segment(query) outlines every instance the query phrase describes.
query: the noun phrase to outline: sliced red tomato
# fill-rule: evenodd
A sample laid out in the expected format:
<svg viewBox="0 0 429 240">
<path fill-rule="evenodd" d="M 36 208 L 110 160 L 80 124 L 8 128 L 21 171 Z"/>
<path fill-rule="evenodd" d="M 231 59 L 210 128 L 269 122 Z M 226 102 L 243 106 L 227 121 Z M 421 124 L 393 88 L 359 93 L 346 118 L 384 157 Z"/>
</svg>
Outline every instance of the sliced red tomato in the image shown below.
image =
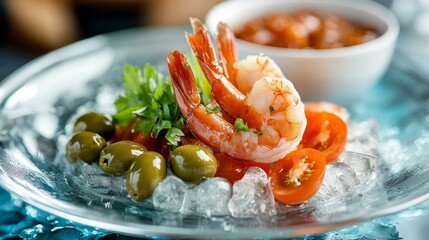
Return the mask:
<svg viewBox="0 0 429 240">
<path fill-rule="evenodd" d="M 125 126 L 121 126 L 117 125 L 116 127 L 114 136 L 110 139 L 110 142 L 116 142 L 124 140 L 128 140 L 137 142 L 145 146 L 149 151 L 153 151 L 160 152 L 162 147 L 162 139 L 164 139 L 164 136 L 159 136 L 156 138 L 154 138 L 149 135 L 145 136 L 142 131 L 137 131 L 135 130 L 135 126 L 138 120 L 134 120 L 127 125 Z"/>
<path fill-rule="evenodd" d="M 112 142 L 114 142 L 126 140 L 134 141 L 135 137 L 136 138 L 138 139 L 143 137 L 139 136 L 140 132 L 136 131 L 135 129 L 138 119 L 136 118 L 126 125 L 125 126 L 117 125 L 116 124 L 115 132 L 113 136 L 110 140 Z"/>
<path fill-rule="evenodd" d="M 340 118 L 336 115 L 331 113 L 325 112 L 310 112 L 306 111 L 307 121 L 307 126 L 300 144 L 300 147 L 305 148 L 312 148 L 316 149 L 320 151 L 325 155 L 326 161 L 328 163 L 335 161 L 339 156 L 342 152 L 346 143 L 347 137 L 347 126 L 345 122 Z"/>
<path fill-rule="evenodd" d="M 161 152 L 162 144 L 163 139 L 165 139 L 164 135 L 159 134 L 157 138 L 155 138 L 150 136 L 150 134 L 146 136 L 142 133 L 144 132 L 138 132 L 134 134 L 133 135 L 133 139 L 131 139 L 132 141 L 137 142 L 143 145 L 150 151 Z"/>
<path fill-rule="evenodd" d="M 279 201 L 285 204 L 292 205 L 300 204 L 306 201 L 316 194 L 322 183 L 324 177 L 326 164 L 324 154 L 317 150 L 309 148 L 302 148 L 289 153 L 282 159 L 274 163 L 270 170 L 270 182 L 274 196 Z"/>
<path fill-rule="evenodd" d="M 244 175 L 248 168 L 253 167 L 251 166 L 262 168 L 268 175 L 270 168 L 271 164 L 253 162 L 249 161 L 242 161 L 234 159 L 225 154 L 219 152 L 214 154 L 218 162 L 218 168 L 215 176 L 226 178 L 232 185 L 236 181 L 241 179 Z"/>
<path fill-rule="evenodd" d="M 347 122 L 350 116 L 349 113 L 346 108 L 342 107 L 342 106 L 332 102 L 322 101 L 320 102 L 305 102 L 305 112 L 307 119 L 312 113 L 327 112 L 332 113 L 336 115 L 342 119 L 343 121 Z"/>
</svg>

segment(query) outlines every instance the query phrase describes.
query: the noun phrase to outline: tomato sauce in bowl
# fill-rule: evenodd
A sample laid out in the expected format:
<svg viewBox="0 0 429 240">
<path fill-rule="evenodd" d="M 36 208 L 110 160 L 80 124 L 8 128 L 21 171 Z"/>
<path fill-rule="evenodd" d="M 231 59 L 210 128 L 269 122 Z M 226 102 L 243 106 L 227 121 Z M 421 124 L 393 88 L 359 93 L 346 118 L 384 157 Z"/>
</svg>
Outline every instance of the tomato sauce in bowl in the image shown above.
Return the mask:
<svg viewBox="0 0 429 240">
<path fill-rule="evenodd" d="M 254 43 L 264 45 L 276 47 L 304 49 L 302 48 L 321 49 L 328 49 L 352 46 L 373 40 L 380 35 L 373 27 L 357 25 L 336 14 L 322 14 L 315 11 L 297 11 L 290 13 L 275 13 L 255 18 L 247 22 L 240 28 L 235 31 L 237 38 Z"/>
<path fill-rule="evenodd" d="M 246 0 L 245 4 L 241 1 L 226 1 L 219 4 L 210 10 L 206 17 L 206 21 L 209 31 L 215 32 L 220 21 L 229 25 L 236 35 L 238 52 L 242 56 L 263 54 L 275 61 L 288 80 L 292 82 L 302 98 L 307 101 L 316 100 L 352 99 L 365 93 L 380 80 L 387 69 L 394 53 L 396 41 L 399 33 L 399 24 L 394 14 L 388 9 L 374 1 L 314 0 Z"/>
</svg>

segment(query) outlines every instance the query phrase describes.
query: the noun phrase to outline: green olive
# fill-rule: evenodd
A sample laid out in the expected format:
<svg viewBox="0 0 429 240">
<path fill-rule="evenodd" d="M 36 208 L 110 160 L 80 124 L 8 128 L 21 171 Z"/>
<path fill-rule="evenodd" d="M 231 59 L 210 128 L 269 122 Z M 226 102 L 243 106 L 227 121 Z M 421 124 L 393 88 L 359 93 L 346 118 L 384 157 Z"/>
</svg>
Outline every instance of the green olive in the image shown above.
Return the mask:
<svg viewBox="0 0 429 240">
<path fill-rule="evenodd" d="M 122 175 L 126 173 L 134 159 L 148 150 L 142 145 L 136 142 L 130 141 L 121 141 L 112 144 L 106 147 L 101 151 L 99 159 L 99 165 L 102 170 L 106 173 L 112 175 Z"/>
<path fill-rule="evenodd" d="M 160 182 L 165 179 L 166 175 L 166 162 L 162 155 L 156 152 L 149 151 L 145 152 L 136 158 L 131 165 L 126 177 L 126 187 L 127 191 L 131 197 L 135 200 L 142 200 L 151 196 L 153 192 Z"/>
<path fill-rule="evenodd" d="M 74 132 L 87 131 L 97 133 L 104 137 L 105 139 L 109 139 L 114 134 L 115 128 L 115 124 L 111 116 L 103 113 L 95 112 L 88 112 L 79 117 L 75 122 L 73 130 Z"/>
<path fill-rule="evenodd" d="M 210 150 L 201 146 L 195 145 L 185 145 L 177 148 L 171 153 L 170 158 L 171 165 L 172 169 L 176 176 L 180 178 L 185 181 L 196 183 L 198 183 L 205 178 L 209 178 L 214 176 L 217 170 L 218 165 L 216 159 Z"/>
<path fill-rule="evenodd" d="M 69 141 L 66 146 L 66 155 L 70 161 L 75 161 L 80 159 L 90 164 L 90 163 L 98 161 L 100 153 L 106 145 L 106 141 L 103 137 L 96 133 L 83 131 L 73 135 Z"/>
</svg>

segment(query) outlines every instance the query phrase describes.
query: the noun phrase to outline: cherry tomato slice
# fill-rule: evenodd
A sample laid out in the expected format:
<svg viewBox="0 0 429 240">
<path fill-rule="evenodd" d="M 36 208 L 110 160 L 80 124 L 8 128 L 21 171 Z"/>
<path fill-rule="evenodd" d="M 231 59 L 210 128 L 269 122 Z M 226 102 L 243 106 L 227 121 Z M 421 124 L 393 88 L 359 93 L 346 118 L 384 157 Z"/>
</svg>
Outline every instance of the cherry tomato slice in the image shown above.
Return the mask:
<svg viewBox="0 0 429 240">
<path fill-rule="evenodd" d="M 133 140 L 132 133 L 135 126 L 135 122 L 136 122 L 135 120 L 124 126 L 116 125 L 115 127 L 115 131 L 113 136 L 112 137 L 109 141 L 112 143 L 124 140 Z"/>
<path fill-rule="evenodd" d="M 307 113 L 306 110 L 307 122 L 307 126 L 300 144 L 300 147 L 307 148 L 313 148 L 318 150 L 322 152 L 325 156 L 327 164 L 336 160 L 342 152 L 346 143 L 347 137 L 347 126 L 345 122 L 340 118 L 336 115 L 331 113 L 325 112 L 313 112 Z"/>
<path fill-rule="evenodd" d="M 334 114 L 341 118 L 344 122 L 347 122 L 350 116 L 350 115 L 346 108 L 342 107 L 342 106 L 332 102 L 322 101 L 318 101 L 320 102 L 305 102 L 305 113 L 307 118 L 311 116 L 310 115 L 314 113 L 325 112 L 333 113 Z"/>
<path fill-rule="evenodd" d="M 300 204 L 306 201 L 316 194 L 322 184 L 325 172 L 325 166 L 326 164 L 324 155 L 320 151 L 309 148 L 302 148 L 289 153 L 282 159 L 274 163 L 270 170 L 270 182 L 274 196 L 279 201 L 285 204 L 292 205 Z"/>
<path fill-rule="evenodd" d="M 165 138 L 163 134 L 158 135 L 158 137 L 156 138 L 150 136 L 150 134 L 146 136 L 142 133 L 144 132 L 138 132 L 133 134 L 133 137 L 132 141 L 139 143 L 143 145 L 150 151 L 161 152 L 163 138 L 164 140 Z"/>
<path fill-rule="evenodd" d="M 149 135 L 145 136 L 143 132 L 137 131 L 135 130 L 135 126 L 138 120 L 134 120 L 129 123 L 129 124 L 125 126 L 121 126 L 117 125 L 115 130 L 115 134 L 114 135 L 110 140 L 112 143 L 124 140 L 128 140 L 132 141 L 137 142 L 145 146 L 149 151 L 153 151 L 160 152 L 162 145 L 162 139 L 164 139 L 164 135 L 160 135 L 156 138 L 154 138 Z"/>
<path fill-rule="evenodd" d="M 241 179 L 244 175 L 248 168 L 253 167 L 251 166 L 262 168 L 268 175 L 270 168 L 271 164 L 264 163 L 260 163 L 248 161 L 242 161 L 234 159 L 230 157 L 225 154 L 219 152 L 214 154 L 218 162 L 218 170 L 214 176 L 226 178 L 232 185 L 236 181 Z"/>
</svg>

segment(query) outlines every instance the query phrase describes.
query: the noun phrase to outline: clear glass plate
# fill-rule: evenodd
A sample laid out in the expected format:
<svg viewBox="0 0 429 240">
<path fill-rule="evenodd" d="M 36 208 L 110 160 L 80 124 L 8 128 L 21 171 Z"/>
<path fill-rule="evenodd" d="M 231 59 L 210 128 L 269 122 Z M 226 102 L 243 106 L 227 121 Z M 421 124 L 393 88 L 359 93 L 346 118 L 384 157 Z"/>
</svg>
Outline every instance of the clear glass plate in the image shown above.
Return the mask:
<svg viewBox="0 0 429 240">
<path fill-rule="evenodd" d="M 77 112 L 94 109 L 110 112 L 114 111 L 112 101 L 120 90 L 123 65 L 127 63 L 142 67 L 148 61 L 167 74 L 166 56 L 169 51 L 177 49 L 185 52 L 189 51 L 185 41 L 183 28 L 163 29 L 135 29 L 88 39 L 48 54 L 26 65 L 3 81 L 0 90 L 0 185 L 30 204 L 51 213 L 76 222 L 133 236 L 152 236 L 205 238 L 226 237 L 233 238 L 292 237 L 324 232 L 397 212 L 429 199 L 429 87 L 428 82 L 416 75 L 392 66 L 382 81 L 360 98 L 347 101 L 337 100 L 349 109 L 353 120 L 357 121 L 375 118 L 380 126 L 380 160 L 383 164 L 378 167 L 376 176 L 369 184 L 376 186 L 369 195 L 363 195 L 356 190 L 325 203 L 323 208 L 315 208 L 310 204 L 294 207 L 282 207 L 275 218 L 236 219 L 231 217 L 206 217 L 165 212 L 153 208 L 150 201 L 139 203 L 129 200 L 125 195 L 100 189 L 91 189 L 91 179 L 83 177 L 79 180 L 70 178 L 60 160 L 68 124 Z M 106 185 L 119 184 L 106 178 Z"/>
</svg>

